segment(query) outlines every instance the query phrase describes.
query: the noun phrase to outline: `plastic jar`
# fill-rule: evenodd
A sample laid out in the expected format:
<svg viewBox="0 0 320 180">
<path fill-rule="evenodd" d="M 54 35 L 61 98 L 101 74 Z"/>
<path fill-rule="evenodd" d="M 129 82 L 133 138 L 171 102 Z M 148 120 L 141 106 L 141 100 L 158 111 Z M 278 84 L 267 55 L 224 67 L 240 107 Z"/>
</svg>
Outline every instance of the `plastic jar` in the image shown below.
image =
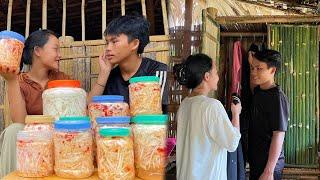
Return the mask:
<svg viewBox="0 0 320 180">
<path fill-rule="evenodd" d="M 56 120 L 63 116 L 86 116 L 86 92 L 80 88 L 80 81 L 76 80 L 55 80 L 48 82 L 48 89 L 45 90 L 42 95 L 43 103 L 43 115 L 49 115 L 54 116 Z"/>
<path fill-rule="evenodd" d="M 97 117 L 96 119 L 97 125 L 96 132 L 98 133 L 100 129 L 105 128 L 114 128 L 118 127 L 119 128 L 123 127 L 126 128 L 130 128 L 130 117 L 128 116 L 115 116 L 111 117 Z"/>
<path fill-rule="evenodd" d="M 129 82 L 130 82 L 129 89 L 129 93 L 130 111 L 132 116 L 134 116 L 140 114 L 162 114 L 161 90 L 159 82 L 159 78 L 156 76 L 143 76 L 139 77 L 135 77 L 130 79 Z"/>
<path fill-rule="evenodd" d="M 79 119 L 81 118 L 76 116 L 77 120 L 60 120 L 55 122 L 54 142 L 55 148 L 54 147 L 55 160 L 55 164 L 54 168 L 56 175 L 65 178 L 85 178 L 91 176 L 94 170 L 93 161 L 93 156 L 92 152 L 93 142 L 92 134 L 90 128 L 90 121 L 88 117 L 83 117 L 83 120 Z"/>
<path fill-rule="evenodd" d="M 52 134 L 54 130 L 53 123 L 55 121 L 54 117 L 50 116 L 42 115 L 27 115 L 25 119 L 25 125 L 24 130 L 31 131 L 43 131 L 52 132 Z"/>
<path fill-rule="evenodd" d="M 166 154 L 166 146 L 167 124 L 168 119 L 167 115 L 140 115 L 132 118 L 133 123 L 132 128 L 134 139 L 135 165 L 138 177 L 144 179 L 148 179 L 152 180 L 157 179 L 161 179 L 161 180 L 165 178 Z"/>
<path fill-rule="evenodd" d="M 100 179 L 112 179 L 127 180 L 131 180 L 135 179 L 134 157 L 133 142 L 132 138 L 130 135 L 130 128 L 102 128 L 99 132 L 100 137 L 97 141 L 98 151 L 98 175 Z"/>
<path fill-rule="evenodd" d="M 24 44 L 25 40 L 23 36 L 15 32 L 11 31 L 1 31 L 0 34 L 0 67 L 2 68 L 6 68 L 13 72 L 19 71 L 20 67 L 20 63 L 24 46 Z"/>
<path fill-rule="evenodd" d="M 92 121 L 95 122 L 95 118 L 97 117 L 110 116 L 129 116 L 130 112 L 129 110 L 129 106 L 125 101 L 124 103 L 124 98 L 123 96 L 115 95 L 105 95 L 101 96 L 93 96 L 92 101 L 93 102 L 88 105 L 89 115 Z"/>
<path fill-rule="evenodd" d="M 16 152 L 17 162 L 17 175 L 24 177 L 44 177 L 53 174 L 53 162 L 54 164 L 53 148 L 52 133 L 43 131 L 42 132 L 36 131 L 19 131 L 17 134 Z"/>
</svg>

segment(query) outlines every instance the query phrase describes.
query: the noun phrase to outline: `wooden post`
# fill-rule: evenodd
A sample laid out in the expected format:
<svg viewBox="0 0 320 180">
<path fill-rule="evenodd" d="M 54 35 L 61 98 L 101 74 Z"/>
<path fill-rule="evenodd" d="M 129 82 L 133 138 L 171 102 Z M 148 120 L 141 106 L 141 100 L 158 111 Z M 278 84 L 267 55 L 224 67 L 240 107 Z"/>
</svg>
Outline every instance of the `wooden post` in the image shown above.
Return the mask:
<svg viewBox="0 0 320 180">
<path fill-rule="evenodd" d="M 47 0 L 43 0 L 42 5 L 42 29 L 47 29 Z"/>
<path fill-rule="evenodd" d="M 102 0 L 102 39 L 104 39 L 104 33 L 106 26 L 106 0 Z"/>
<path fill-rule="evenodd" d="M 121 13 L 123 17 L 125 14 L 125 0 L 121 0 Z"/>
<path fill-rule="evenodd" d="M 13 0 L 9 0 L 8 8 L 7 19 L 7 29 L 8 31 L 11 30 L 11 25 L 12 11 Z"/>
<path fill-rule="evenodd" d="M 27 0 L 26 15 L 26 21 L 25 34 L 26 39 L 29 35 L 30 27 L 30 10 L 31 0 Z"/>
<path fill-rule="evenodd" d="M 141 0 L 142 10 L 143 15 L 146 19 L 147 18 L 146 9 L 146 5 L 145 0 Z"/>
<path fill-rule="evenodd" d="M 66 35 L 66 0 L 63 0 L 63 9 L 62 24 L 62 36 L 65 37 Z"/>
<path fill-rule="evenodd" d="M 81 17 L 82 31 L 82 41 L 85 41 L 85 0 L 82 0 L 81 9 Z"/>
<path fill-rule="evenodd" d="M 162 11 L 163 17 L 163 22 L 165 35 L 169 35 L 169 30 L 168 19 L 166 5 L 166 0 L 161 0 Z"/>
<path fill-rule="evenodd" d="M 182 54 L 182 56 L 185 60 L 191 53 L 191 34 L 192 18 L 193 0 L 186 0 L 185 5 L 185 16 L 184 31 L 183 44 L 184 46 Z"/>
</svg>

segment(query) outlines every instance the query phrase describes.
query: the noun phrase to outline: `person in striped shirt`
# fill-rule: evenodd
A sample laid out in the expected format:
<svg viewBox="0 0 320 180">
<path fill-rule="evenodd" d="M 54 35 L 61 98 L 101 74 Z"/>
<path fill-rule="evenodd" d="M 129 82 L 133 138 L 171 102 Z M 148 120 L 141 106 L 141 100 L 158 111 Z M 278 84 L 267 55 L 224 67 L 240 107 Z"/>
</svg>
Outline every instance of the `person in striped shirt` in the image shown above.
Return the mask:
<svg viewBox="0 0 320 180">
<path fill-rule="evenodd" d="M 93 96 L 100 95 L 120 95 L 124 96 L 126 102 L 129 102 L 129 92 L 128 88 L 129 84 L 129 79 L 133 77 L 144 76 L 158 76 L 160 79 L 162 102 L 162 109 L 164 113 L 167 113 L 168 98 L 167 75 L 167 65 L 158 61 L 143 57 L 141 57 L 145 47 L 149 42 L 149 22 L 143 17 L 126 15 L 114 19 L 109 23 L 104 33 L 106 42 L 106 46 L 104 51 L 99 58 L 99 63 L 100 71 L 97 80 L 88 96 L 88 102 L 90 102 Z"/>
</svg>

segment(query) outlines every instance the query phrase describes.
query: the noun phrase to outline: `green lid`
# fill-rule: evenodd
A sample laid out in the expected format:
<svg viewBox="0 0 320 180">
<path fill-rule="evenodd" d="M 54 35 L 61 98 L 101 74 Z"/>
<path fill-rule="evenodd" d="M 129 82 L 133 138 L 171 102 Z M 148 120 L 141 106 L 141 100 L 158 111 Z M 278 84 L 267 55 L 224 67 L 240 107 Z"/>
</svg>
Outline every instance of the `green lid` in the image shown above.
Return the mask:
<svg viewBox="0 0 320 180">
<path fill-rule="evenodd" d="M 125 137 L 130 135 L 130 131 L 129 128 L 102 128 L 99 130 L 99 134 L 104 137 Z"/>
<path fill-rule="evenodd" d="M 82 120 L 86 121 L 90 121 L 90 118 L 87 116 L 63 116 L 59 118 L 59 120 L 64 121 L 80 121 L 78 120 L 82 121 L 80 120 L 84 121 Z"/>
<path fill-rule="evenodd" d="M 150 124 L 157 125 L 161 124 L 159 125 L 167 124 L 168 118 L 168 116 L 166 115 L 138 115 L 132 118 L 132 122 L 136 123 L 137 124 Z"/>
<path fill-rule="evenodd" d="M 134 77 L 129 80 L 129 83 L 146 82 L 159 82 L 160 80 L 160 78 L 156 76 L 141 76 L 139 77 Z"/>
</svg>

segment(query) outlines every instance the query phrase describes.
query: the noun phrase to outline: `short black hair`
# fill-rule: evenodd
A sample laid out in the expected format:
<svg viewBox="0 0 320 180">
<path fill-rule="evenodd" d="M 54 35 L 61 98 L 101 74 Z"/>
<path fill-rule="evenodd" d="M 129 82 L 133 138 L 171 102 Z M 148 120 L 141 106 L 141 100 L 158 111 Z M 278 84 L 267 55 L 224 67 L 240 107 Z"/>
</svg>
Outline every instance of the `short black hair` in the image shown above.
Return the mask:
<svg viewBox="0 0 320 180">
<path fill-rule="evenodd" d="M 128 36 L 128 41 L 130 42 L 135 39 L 139 39 L 139 45 L 137 53 L 142 54 L 146 45 L 149 43 L 149 35 L 150 23 L 142 16 L 125 15 L 114 19 L 109 23 L 104 33 L 105 36 L 110 35 L 115 35 L 117 36 L 121 34 L 124 34 Z"/>
<path fill-rule="evenodd" d="M 265 49 L 267 50 L 258 51 L 253 55 L 258 61 L 265 62 L 267 64 L 268 68 L 272 67 L 276 67 L 277 71 L 280 69 L 281 65 L 281 55 L 278 51 L 269 49 Z"/>
<path fill-rule="evenodd" d="M 205 73 L 211 71 L 213 64 L 213 63 L 212 59 L 208 56 L 204 54 L 196 54 L 194 55 L 190 55 L 186 60 L 184 63 L 175 65 L 173 68 L 174 73 L 175 77 L 179 83 L 179 84 L 184 85 L 189 89 L 193 89 L 197 87 L 202 81 L 204 77 Z"/>
<path fill-rule="evenodd" d="M 57 37 L 57 36 L 53 31 L 46 29 L 42 30 L 38 30 L 31 33 L 26 40 L 24 44 L 24 47 L 22 57 L 22 61 L 20 65 L 20 69 L 22 69 L 23 65 L 23 63 L 28 65 L 32 65 L 32 60 L 33 52 L 35 47 L 42 47 L 48 42 L 49 38 L 49 36 L 53 35 L 53 36 Z"/>
</svg>

